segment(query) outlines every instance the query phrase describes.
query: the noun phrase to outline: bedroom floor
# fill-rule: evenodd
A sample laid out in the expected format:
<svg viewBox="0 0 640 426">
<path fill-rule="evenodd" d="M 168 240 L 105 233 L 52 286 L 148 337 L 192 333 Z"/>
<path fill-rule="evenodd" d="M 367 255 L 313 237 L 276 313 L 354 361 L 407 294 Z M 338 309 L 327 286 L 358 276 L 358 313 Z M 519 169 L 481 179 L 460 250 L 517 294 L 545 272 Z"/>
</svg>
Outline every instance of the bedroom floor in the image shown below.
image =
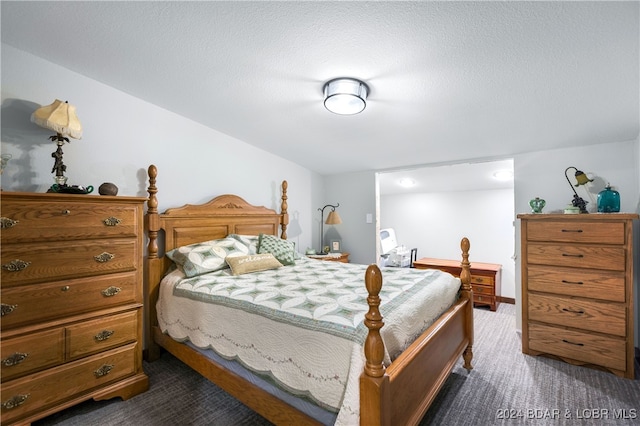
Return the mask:
<svg viewBox="0 0 640 426">
<path fill-rule="evenodd" d="M 503 303 L 495 313 L 483 308 L 475 308 L 474 368 L 469 374 L 458 363 L 420 425 L 480 425 L 503 424 L 574 425 L 640 424 L 640 380 L 622 379 L 608 373 L 571 365 L 552 359 L 522 355 L 520 348 L 520 337 L 515 330 L 515 306 Z M 134 425 L 139 426 L 190 425 L 270 425 L 267 421 L 194 372 L 168 353 L 164 353 L 159 361 L 143 364 L 150 379 L 150 390 L 129 400 L 89 401 L 33 423 L 37 426 Z"/>
</svg>

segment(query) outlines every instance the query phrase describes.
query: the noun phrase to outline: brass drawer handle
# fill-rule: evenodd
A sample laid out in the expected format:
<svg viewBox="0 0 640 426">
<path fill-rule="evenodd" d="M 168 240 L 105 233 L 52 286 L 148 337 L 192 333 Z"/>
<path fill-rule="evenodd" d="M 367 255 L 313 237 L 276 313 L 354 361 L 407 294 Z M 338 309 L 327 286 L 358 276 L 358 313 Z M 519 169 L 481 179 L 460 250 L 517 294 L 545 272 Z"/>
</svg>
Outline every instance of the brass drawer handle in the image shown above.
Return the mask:
<svg viewBox="0 0 640 426">
<path fill-rule="evenodd" d="M 115 226 L 119 225 L 122 221 L 123 220 L 114 217 L 110 217 L 108 218 L 103 220 L 103 222 L 105 225 L 106 226 Z"/>
<path fill-rule="evenodd" d="M 111 337 L 114 333 L 115 331 L 108 330 L 104 330 L 102 331 L 96 335 L 94 337 L 96 341 L 105 341 Z"/>
<path fill-rule="evenodd" d="M 101 291 L 102 295 L 106 297 L 111 297 L 116 295 L 117 294 L 121 291 L 121 288 L 113 286 L 111 286 Z"/>
<path fill-rule="evenodd" d="M 107 375 L 113 369 L 114 365 L 106 364 L 94 371 L 95 378 L 99 378 Z"/>
<path fill-rule="evenodd" d="M 4 316 L 9 314 L 13 312 L 18 306 L 19 305 L 11 305 L 2 303 L 1 306 L 1 316 Z"/>
<path fill-rule="evenodd" d="M 2 366 L 7 367 L 9 367 L 17 365 L 24 361 L 28 356 L 28 354 L 26 353 L 21 353 L 17 352 L 2 360 Z"/>
<path fill-rule="evenodd" d="M 64 215 L 69 215 L 71 214 L 70 210 L 66 209 L 61 212 Z"/>
<path fill-rule="evenodd" d="M 583 285 L 583 282 L 579 281 L 573 282 L 575 281 L 570 281 L 562 279 L 564 280 L 560 281 L 564 284 L 582 285 Z"/>
<path fill-rule="evenodd" d="M 567 257 L 574 257 L 581 258 L 585 256 L 581 254 L 572 254 L 562 253 L 562 256 Z"/>
<path fill-rule="evenodd" d="M 115 255 L 107 252 L 104 252 L 100 254 L 93 257 L 97 262 L 104 263 L 105 263 L 115 258 Z"/>
<path fill-rule="evenodd" d="M 12 397 L 8 400 L 2 403 L 2 407 L 7 410 L 13 409 L 23 404 L 30 396 L 30 394 L 25 394 L 23 395 L 17 395 Z"/>
<path fill-rule="evenodd" d="M 18 272 L 23 270 L 27 268 L 31 263 L 32 262 L 24 261 L 19 259 L 15 259 L 8 263 L 2 265 L 3 269 L 9 272 Z"/>
<path fill-rule="evenodd" d="M 0 217 L 0 229 L 7 229 L 12 227 L 16 225 L 20 221 L 15 220 L 5 217 Z"/>
<path fill-rule="evenodd" d="M 562 340 L 563 342 L 569 344 L 577 346 L 584 346 L 584 344 L 582 343 L 576 343 L 563 339 Z"/>
<path fill-rule="evenodd" d="M 561 309 L 566 312 L 571 313 L 582 315 L 585 313 L 585 312 L 581 310 L 577 311 L 565 308 Z"/>
</svg>

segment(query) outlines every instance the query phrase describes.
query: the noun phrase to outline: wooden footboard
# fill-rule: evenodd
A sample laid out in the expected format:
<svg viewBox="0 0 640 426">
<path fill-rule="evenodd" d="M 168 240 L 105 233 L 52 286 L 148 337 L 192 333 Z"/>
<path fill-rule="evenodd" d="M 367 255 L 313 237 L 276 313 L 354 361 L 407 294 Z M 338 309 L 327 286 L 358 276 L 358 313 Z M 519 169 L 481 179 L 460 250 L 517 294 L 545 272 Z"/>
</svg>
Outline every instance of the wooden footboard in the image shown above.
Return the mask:
<svg viewBox="0 0 640 426">
<path fill-rule="evenodd" d="M 148 254 L 145 264 L 145 306 L 147 310 L 147 360 L 158 358 L 162 347 L 245 404 L 275 424 L 318 424 L 315 420 L 219 365 L 189 346 L 175 341 L 157 328 L 156 305 L 161 279 L 171 262 L 161 254 L 176 247 L 208 239 L 221 238 L 231 233 L 256 235 L 261 232 L 277 235 L 280 227 L 280 236 L 286 239 L 287 216 L 287 181 L 282 184 L 281 213 L 251 205 L 239 197 L 232 195 L 220 196 L 203 205 L 188 205 L 159 214 L 158 209 L 156 181 L 157 169 L 153 165 L 149 167 L 149 197 L 145 225 L 148 238 Z M 382 274 L 376 265 L 370 265 L 365 274 L 365 282 L 368 292 L 369 311 L 365 316 L 365 323 L 369 330 L 365 345 L 366 365 L 360 379 L 360 424 L 365 425 L 418 424 L 462 354 L 465 369 L 471 370 L 473 335 L 472 291 L 470 284 L 469 241 L 465 238 L 461 241 L 462 255 L 461 292 L 458 301 L 429 328 L 387 368 L 383 365 L 384 344 L 380 335 L 383 319 L 379 311 Z M 158 248 L 159 235 L 164 232 L 164 250 Z"/>
<path fill-rule="evenodd" d="M 377 265 L 370 265 L 366 272 L 365 281 L 368 292 L 369 312 L 365 315 L 365 325 L 370 329 L 365 344 L 366 365 L 360 379 L 360 425 L 414 425 L 419 423 L 460 357 L 464 356 L 464 367 L 468 370 L 472 370 L 473 318 L 472 291 L 470 283 L 470 264 L 468 260 L 469 241 L 466 237 L 461 240 L 462 255 L 461 294 L 457 302 L 437 320 L 386 369 L 383 364 L 384 346 L 379 330 L 384 325 L 379 310 L 380 299 L 378 295 L 382 286 L 382 275 Z"/>
</svg>

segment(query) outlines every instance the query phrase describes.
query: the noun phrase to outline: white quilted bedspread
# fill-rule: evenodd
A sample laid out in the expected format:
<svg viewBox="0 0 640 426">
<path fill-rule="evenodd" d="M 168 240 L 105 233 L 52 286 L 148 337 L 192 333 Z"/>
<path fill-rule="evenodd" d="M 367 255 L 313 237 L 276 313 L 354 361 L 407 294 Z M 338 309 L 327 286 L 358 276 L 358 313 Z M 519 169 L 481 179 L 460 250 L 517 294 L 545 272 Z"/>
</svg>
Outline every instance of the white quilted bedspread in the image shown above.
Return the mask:
<svg viewBox="0 0 640 426">
<path fill-rule="evenodd" d="M 364 275 L 367 266 L 306 259 L 297 259 L 296 264 L 268 271 L 233 276 L 226 270 L 186 279 L 178 269 L 163 279 L 157 306 L 159 325 L 163 331 L 179 341 L 189 340 L 199 348 L 210 348 L 225 358 L 236 360 L 249 369 L 267 378 L 294 395 L 308 399 L 330 411 L 338 412 L 336 424 L 357 424 L 359 417 L 359 378 L 365 362 L 362 346 L 367 332 L 362 320 L 368 309 Z M 402 268 L 383 268 L 383 282 L 381 310 L 385 324 L 381 331 L 385 343 L 387 363 L 401 352 L 455 301 L 460 284 L 460 280 L 440 271 Z"/>
</svg>

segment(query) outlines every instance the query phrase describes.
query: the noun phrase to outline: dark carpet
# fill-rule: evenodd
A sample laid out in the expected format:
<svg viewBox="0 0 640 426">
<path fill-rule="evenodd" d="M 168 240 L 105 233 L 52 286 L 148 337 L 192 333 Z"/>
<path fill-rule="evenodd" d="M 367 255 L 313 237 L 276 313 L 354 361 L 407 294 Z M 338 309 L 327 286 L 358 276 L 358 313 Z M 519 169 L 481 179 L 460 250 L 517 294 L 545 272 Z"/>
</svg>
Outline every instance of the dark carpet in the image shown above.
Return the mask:
<svg viewBox="0 0 640 426">
<path fill-rule="evenodd" d="M 496 313 L 480 308 L 475 309 L 475 323 L 474 368 L 469 374 L 458 364 L 422 421 L 421 425 L 516 425 L 520 424 L 551 425 L 640 425 L 640 380 L 621 379 L 612 374 L 587 368 L 574 366 L 548 358 L 522 355 L 520 337 L 515 330 L 515 306 L 502 303 Z M 144 364 L 144 368 L 150 379 L 150 390 L 128 400 L 88 401 L 34 423 L 38 426 L 134 425 L 138 426 L 191 425 L 269 425 L 270 423 L 200 376 L 168 353 L 164 353 L 159 361 Z"/>
</svg>

